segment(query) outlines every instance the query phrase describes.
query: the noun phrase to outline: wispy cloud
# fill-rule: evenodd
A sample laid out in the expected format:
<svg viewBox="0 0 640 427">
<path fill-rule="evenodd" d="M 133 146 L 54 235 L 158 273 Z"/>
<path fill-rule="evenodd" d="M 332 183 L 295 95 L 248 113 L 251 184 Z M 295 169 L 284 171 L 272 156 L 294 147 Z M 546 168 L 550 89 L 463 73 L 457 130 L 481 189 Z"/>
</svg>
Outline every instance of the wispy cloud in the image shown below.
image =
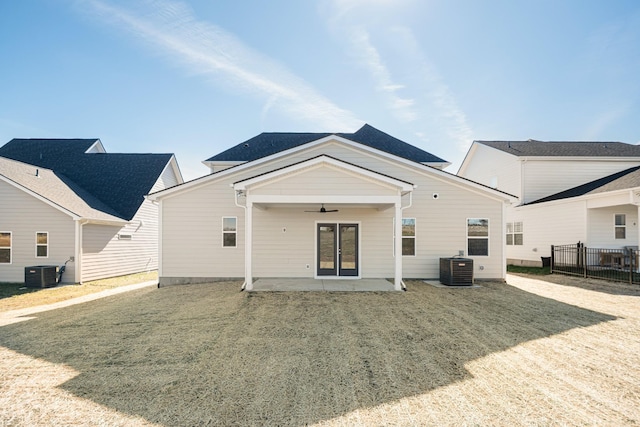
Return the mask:
<svg viewBox="0 0 640 427">
<path fill-rule="evenodd" d="M 365 0 L 329 0 L 328 23 L 331 29 L 339 34 L 347 34 L 350 52 L 368 72 L 373 78 L 375 90 L 385 96 L 386 108 L 393 112 L 393 116 L 400 122 L 410 126 L 421 140 L 455 145 L 458 152 L 466 152 L 473 139 L 473 133 L 464 112 L 458 104 L 456 98 L 433 64 L 431 64 L 411 29 L 380 22 L 379 17 L 401 6 L 396 3 L 386 0 L 379 0 L 372 3 Z M 400 57 L 403 70 L 409 70 L 394 76 L 394 63 L 385 61 L 385 55 L 390 56 L 388 46 L 386 50 L 376 46 L 367 27 L 369 22 L 375 22 L 376 34 L 384 34 L 388 45 L 392 46 L 395 51 L 391 53 L 394 58 Z M 368 17 L 363 18 L 364 11 Z"/>
<path fill-rule="evenodd" d="M 264 116 L 269 110 L 276 109 L 292 118 L 304 120 L 325 129 L 338 130 L 353 130 L 362 123 L 350 112 L 339 107 L 323 96 L 306 82 L 279 64 L 246 46 L 232 34 L 215 25 L 197 19 L 189 7 L 183 3 L 164 0 L 147 1 L 123 8 L 102 0 L 87 0 L 81 3 L 93 14 L 118 30 L 124 30 L 135 39 L 141 41 L 171 61 L 178 64 L 191 73 L 205 75 L 216 84 L 248 94 L 264 101 L 265 105 L 260 115 Z"/>
<path fill-rule="evenodd" d="M 383 93 L 387 100 L 387 104 L 397 118 L 403 122 L 410 122 L 416 120 L 417 116 L 416 112 L 412 108 L 415 103 L 413 99 L 402 98 L 397 93 L 405 87 L 393 81 L 389 70 L 383 61 L 379 52 L 371 42 L 369 34 L 363 27 L 356 27 L 351 30 L 349 39 L 352 46 L 353 51 L 375 80 L 375 87 L 377 91 Z"/>
</svg>

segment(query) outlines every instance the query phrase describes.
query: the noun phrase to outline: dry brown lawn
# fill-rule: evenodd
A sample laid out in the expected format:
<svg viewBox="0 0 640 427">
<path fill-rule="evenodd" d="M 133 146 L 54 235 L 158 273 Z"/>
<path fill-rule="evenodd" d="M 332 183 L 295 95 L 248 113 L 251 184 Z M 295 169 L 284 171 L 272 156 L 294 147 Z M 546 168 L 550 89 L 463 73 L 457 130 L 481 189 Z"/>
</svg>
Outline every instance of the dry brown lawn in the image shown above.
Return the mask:
<svg viewBox="0 0 640 427">
<path fill-rule="evenodd" d="M 509 284 L 487 283 L 480 288 L 437 288 L 418 281 L 409 282 L 407 293 L 239 293 L 239 283 L 150 288 L 40 314 L 37 319 L 0 327 L 0 425 L 162 425 L 166 426 L 231 425 L 295 425 L 348 426 L 403 425 L 500 426 L 597 425 L 616 426 L 640 424 L 640 287 L 552 276 L 540 278 L 509 276 Z"/>
<path fill-rule="evenodd" d="M 36 289 L 37 290 L 30 289 L 28 293 L 19 294 L 0 299 L 0 312 L 26 308 L 55 303 L 90 294 L 131 284 L 149 281 L 158 280 L 158 276 L 157 271 L 152 271 L 87 282 L 80 285 L 76 284 L 62 285 L 50 288 Z"/>
</svg>

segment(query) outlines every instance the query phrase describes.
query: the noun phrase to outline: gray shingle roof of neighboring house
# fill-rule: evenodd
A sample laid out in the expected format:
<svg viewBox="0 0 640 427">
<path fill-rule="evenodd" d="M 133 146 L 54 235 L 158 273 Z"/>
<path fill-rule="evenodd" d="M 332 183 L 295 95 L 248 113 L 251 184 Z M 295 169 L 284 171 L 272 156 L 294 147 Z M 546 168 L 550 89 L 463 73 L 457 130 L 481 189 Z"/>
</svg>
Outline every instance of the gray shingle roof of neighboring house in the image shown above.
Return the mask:
<svg viewBox="0 0 640 427">
<path fill-rule="evenodd" d="M 144 196 L 148 194 L 173 156 L 172 154 L 131 154 L 109 153 L 85 153 L 98 139 L 14 139 L 0 148 L 0 156 L 52 170 L 61 179 L 83 189 L 85 193 L 92 196 L 92 200 L 86 199 L 90 203 L 101 202 L 102 209 L 105 205 L 119 217 L 128 220 L 134 216 L 144 200 Z"/>
<path fill-rule="evenodd" d="M 61 208 L 83 218 L 106 221 L 123 221 L 116 212 L 95 198 L 85 190 L 66 178 L 58 175 L 52 170 L 0 157 L 0 175 L 14 184 L 35 193 Z"/>
<path fill-rule="evenodd" d="M 640 166 L 636 166 L 607 176 L 573 188 L 527 203 L 527 205 L 559 200 L 591 194 L 595 194 L 613 191 L 622 190 L 640 187 Z"/>
<path fill-rule="evenodd" d="M 421 163 L 446 163 L 446 161 L 432 154 L 389 135 L 365 123 L 365 125 L 354 133 L 262 133 L 248 140 L 205 160 L 211 162 L 223 162 L 227 161 L 236 162 L 246 162 L 255 160 L 283 151 L 332 135 L 336 135 L 391 154 Z"/>
<path fill-rule="evenodd" d="M 640 146 L 618 142 L 585 142 L 575 141 L 571 142 L 551 141 L 541 141 L 530 140 L 526 141 L 474 141 L 477 143 L 485 145 L 515 156 L 522 157 L 528 156 L 555 157 L 640 157 Z"/>
</svg>

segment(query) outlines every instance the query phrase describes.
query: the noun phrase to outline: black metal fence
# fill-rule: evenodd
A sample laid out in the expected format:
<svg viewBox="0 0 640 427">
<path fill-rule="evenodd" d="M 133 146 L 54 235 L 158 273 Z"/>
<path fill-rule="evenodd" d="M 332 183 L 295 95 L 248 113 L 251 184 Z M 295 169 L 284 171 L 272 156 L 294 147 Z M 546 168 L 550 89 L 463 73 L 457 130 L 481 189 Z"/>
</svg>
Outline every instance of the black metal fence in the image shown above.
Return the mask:
<svg viewBox="0 0 640 427">
<path fill-rule="evenodd" d="M 635 248 L 610 249 L 585 247 L 583 243 L 579 242 L 576 244 L 551 246 L 551 272 L 555 273 L 625 282 L 632 284 L 640 284 L 640 251 Z"/>
</svg>

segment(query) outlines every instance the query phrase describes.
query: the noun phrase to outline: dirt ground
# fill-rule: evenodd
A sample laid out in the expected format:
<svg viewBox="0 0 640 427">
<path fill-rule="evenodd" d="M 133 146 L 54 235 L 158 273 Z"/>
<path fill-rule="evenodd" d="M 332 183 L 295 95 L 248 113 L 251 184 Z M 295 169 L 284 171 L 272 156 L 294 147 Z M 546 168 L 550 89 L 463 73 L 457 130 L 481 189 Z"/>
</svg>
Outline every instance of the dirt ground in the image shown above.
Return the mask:
<svg viewBox="0 0 640 427">
<path fill-rule="evenodd" d="M 640 287 L 559 276 L 528 277 L 509 275 L 507 283 L 482 283 L 480 288 L 437 288 L 419 281 L 409 281 L 407 293 L 240 293 L 238 283 L 151 288 L 40 314 L 36 319 L 0 327 L 0 425 L 161 425 L 165 426 L 234 425 L 316 425 L 320 426 L 437 425 L 463 426 L 640 425 Z"/>
</svg>

